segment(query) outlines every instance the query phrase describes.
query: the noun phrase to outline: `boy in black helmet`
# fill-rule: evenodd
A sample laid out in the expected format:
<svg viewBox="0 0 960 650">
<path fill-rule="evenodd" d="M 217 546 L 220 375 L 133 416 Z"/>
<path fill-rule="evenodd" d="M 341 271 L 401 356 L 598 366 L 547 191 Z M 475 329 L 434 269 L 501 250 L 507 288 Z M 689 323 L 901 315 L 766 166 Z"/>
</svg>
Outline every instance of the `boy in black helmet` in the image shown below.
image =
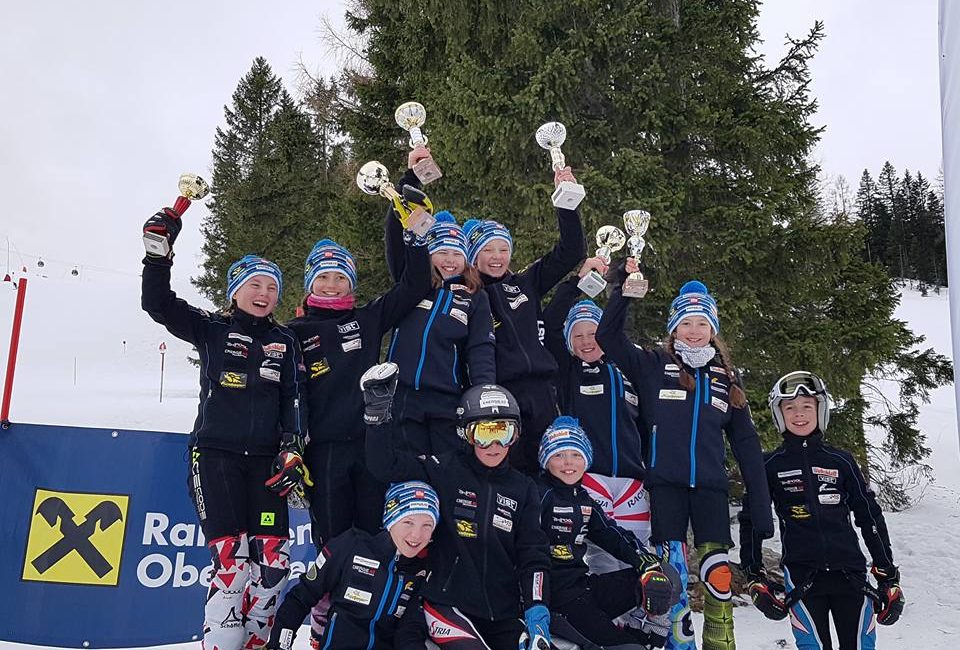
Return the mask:
<svg viewBox="0 0 960 650">
<path fill-rule="evenodd" d="M 381 481 L 418 480 L 428 481 L 439 494 L 441 515 L 431 552 L 432 571 L 423 590 L 422 615 L 417 626 L 407 626 L 397 634 L 397 647 L 421 647 L 425 636 L 451 650 L 515 650 L 524 631 L 534 640 L 548 643 L 550 619 L 548 605 L 550 562 L 546 536 L 539 526 L 540 498 L 533 480 L 510 467 L 506 457 L 520 434 L 520 412 L 514 397 L 502 387 L 490 384 L 472 387 L 463 394 L 458 412 L 460 428 L 471 448 L 436 456 L 417 456 L 396 449 L 391 404 L 398 378 L 397 364 L 387 363 L 372 367 L 362 378 L 367 426 L 366 453 L 370 471 Z"/>
<path fill-rule="evenodd" d="M 768 396 L 775 426 L 783 434 L 784 444 L 764 456 L 770 493 L 780 524 L 785 588 L 765 577 L 762 560 L 762 540 L 755 535 L 746 502 L 740 516 L 741 565 L 751 579 L 749 590 L 755 605 L 768 617 L 780 621 L 789 613 L 797 646 L 801 650 L 828 650 L 832 649 L 828 615 L 832 616 L 841 650 L 869 650 L 876 647 L 875 622 L 888 626 L 898 620 L 904 605 L 898 570 L 893 561 L 886 525 L 879 505 L 850 453 L 823 443 L 830 415 L 830 398 L 823 380 L 810 372 L 796 370 L 779 379 Z M 873 561 L 871 572 L 879 584 L 876 589 L 867 582 L 865 560 L 850 519 L 851 511 Z"/>
</svg>

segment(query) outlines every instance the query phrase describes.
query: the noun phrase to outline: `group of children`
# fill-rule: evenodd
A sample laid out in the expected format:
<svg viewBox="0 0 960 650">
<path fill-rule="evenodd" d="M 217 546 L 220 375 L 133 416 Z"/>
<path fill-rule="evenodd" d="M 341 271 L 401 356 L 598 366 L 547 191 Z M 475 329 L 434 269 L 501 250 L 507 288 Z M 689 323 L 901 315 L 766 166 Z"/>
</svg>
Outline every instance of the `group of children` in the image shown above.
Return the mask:
<svg viewBox="0 0 960 650">
<path fill-rule="evenodd" d="M 785 444 L 764 457 L 739 377 L 721 339 L 717 302 L 701 282 L 687 282 L 671 305 L 667 336 L 656 349 L 640 349 L 623 332 L 630 301 L 620 288 L 637 261 L 609 269 L 601 258 L 587 258 L 579 212 L 557 207 L 559 240 L 552 250 L 519 273 L 512 270 L 513 237 L 499 221 L 471 219 L 462 226 L 444 211 L 423 238 L 403 229 L 395 209 L 432 208 L 422 192 L 405 192 L 405 203 L 392 207 L 385 220 L 386 255 L 394 287 L 366 305 L 356 305 L 357 267 L 351 252 L 330 239 L 319 240 L 305 259 L 303 313 L 283 327 L 271 317 L 283 290 L 278 266 L 251 254 L 232 264 L 227 275 L 228 310 L 215 314 L 190 306 L 169 289 L 173 245 L 181 227 L 179 211 L 166 207 L 148 220 L 143 231 L 166 238 L 169 252 L 144 258 L 142 308 L 172 333 L 196 346 L 200 357 L 200 403 L 190 442 L 188 487 L 214 562 L 204 615 L 205 649 L 289 648 L 308 611 L 315 648 L 421 648 L 428 642 L 453 649 L 549 648 L 554 635 L 587 650 L 598 648 L 696 648 L 688 601 L 687 529 L 692 526 L 704 596 L 703 649 L 734 649 L 725 435 L 747 486 L 740 525 L 740 556 L 755 606 L 772 619 L 790 615 L 798 649 L 832 648 L 827 617 L 832 614 L 842 650 L 874 647 L 874 622 L 895 623 L 904 605 L 882 513 L 850 454 L 824 444 L 831 406 L 824 382 L 807 371 L 787 374 L 770 393 L 770 407 Z M 288 504 L 309 508 L 318 558 L 277 608 L 289 569 Z M 762 540 L 773 536 L 772 501 L 779 519 L 784 587 L 763 571 Z M 605 310 L 580 296 L 577 279 L 592 270 L 608 276 L 612 289 Z M 871 586 L 850 517 L 851 510 L 870 550 L 877 587 Z M 431 154 L 422 146 L 409 154 L 409 168 Z M 420 190 L 419 179 L 409 170 L 399 184 Z M 575 180 L 569 167 L 555 172 L 555 183 Z M 389 348 L 381 364 L 381 342 L 389 332 Z"/>
</svg>

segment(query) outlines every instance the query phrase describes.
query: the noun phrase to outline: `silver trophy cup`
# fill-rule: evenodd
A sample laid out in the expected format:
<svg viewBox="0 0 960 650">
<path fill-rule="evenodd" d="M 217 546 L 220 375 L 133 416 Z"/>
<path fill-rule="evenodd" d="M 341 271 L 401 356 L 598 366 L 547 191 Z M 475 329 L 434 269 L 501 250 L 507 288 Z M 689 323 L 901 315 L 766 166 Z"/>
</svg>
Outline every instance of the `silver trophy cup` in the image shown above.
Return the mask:
<svg viewBox="0 0 960 650">
<path fill-rule="evenodd" d="M 625 233 L 616 226 L 608 225 L 600 227 L 596 234 L 596 242 L 598 247 L 594 256 L 602 259 L 606 264 L 610 265 L 612 253 L 622 249 L 626 241 Z M 578 286 L 584 293 L 592 298 L 600 294 L 607 286 L 606 280 L 595 270 L 591 270 L 580 279 Z"/>
<path fill-rule="evenodd" d="M 403 104 L 396 109 L 394 118 L 397 124 L 410 133 L 409 146 L 413 149 L 425 146 L 428 141 L 421 128 L 426 118 L 426 110 L 422 104 L 410 101 Z M 423 184 L 427 184 L 441 177 L 442 173 L 432 156 L 417 162 L 413 167 L 414 172 Z"/>
<path fill-rule="evenodd" d="M 366 194 L 382 196 L 391 202 L 404 228 L 419 236 L 424 236 L 435 221 L 434 217 L 422 207 L 409 204 L 397 190 L 390 180 L 387 168 L 378 161 L 370 161 L 362 165 L 356 176 L 356 182 L 359 188 Z"/>
<path fill-rule="evenodd" d="M 639 265 L 641 255 L 646 245 L 644 235 L 648 230 L 651 218 L 650 213 L 643 210 L 632 210 L 624 213 L 623 218 L 625 229 L 630 236 L 626 243 L 629 255 L 635 259 Z M 640 271 L 628 274 L 623 286 L 622 292 L 625 297 L 641 298 L 645 296 L 649 288 L 649 282 Z"/>
<path fill-rule="evenodd" d="M 539 146 L 549 151 L 551 156 L 551 162 L 554 172 L 566 167 L 565 158 L 560 148 L 566 138 L 566 129 L 564 125 L 558 122 L 549 122 L 540 126 L 536 132 L 536 140 Z M 573 210 L 577 208 L 585 196 L 585 188 L 580 184 L 568 181 L 562 181 L 557 186 L 552 196 L 552 202 L 555 207 Z"/>
</svg>

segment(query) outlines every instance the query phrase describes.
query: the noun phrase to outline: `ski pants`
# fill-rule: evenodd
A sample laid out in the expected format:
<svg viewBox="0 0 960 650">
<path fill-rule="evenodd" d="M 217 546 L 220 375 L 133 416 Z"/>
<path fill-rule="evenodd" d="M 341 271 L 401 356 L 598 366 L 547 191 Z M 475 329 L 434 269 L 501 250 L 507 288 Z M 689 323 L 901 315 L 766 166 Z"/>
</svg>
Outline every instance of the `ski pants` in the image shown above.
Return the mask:
<svg viewBox="0 0 960 650">
<path fill-rule="evenodd" d="M 208 649 L 237 650 L 264 645 L 269 638 L 279 596 L 290 572 L 287 501 L 267 489 L 263 484 L 272 474 L 273 457 L 248 456 L 220 450 L 192 448 L 188 477 L 188 488 L 212 557 L 213 568 L 205 606 L 203 647 Z"/>
<path fill-rule="evenodd" d="M 536 477 L 540 471 L 538 456 L 540 441 L 545 430 L 559 415 L 556 392 L 551 380 L 546 378 L 516 380 L 502 384 L 516 398 L 521 414 L 521 427 L 520 438 L 514 445 L 509 457 L 512 465 L 521 472 Z"/>
<path fill-rule="evenodd" d="M 401 450 L 411 452 L 417 455 L 437 455 L 459 450 L 466 444 L 457 433 L 457 411 L 461 396 L 429 390 L 418 391 L 400 384 L 393 401 L 393 416 Z"/>
<path fill-rule="evenodd" d="M 429 639 L 442 648 L 449 650 L 517 650 L 520 637 L 526 628 L 520 619 L 487 620 L 477 617 L 472 619 L 453 606 L 436 604 L 424 601 L 423 608 Z"/>
<path fill-rule="evenodd" d="M 650 509 L 649 500 L 641 480 L 622 477 L 610 477 L 592 473 L 588 473 L 583 476 L 582 485 L 589 495 L 603 510 L 606 515 L 621 527 L 632 532 L 642 544 L 646 545 L 650 537 Z M 585 559 L 592 573 L 605 573 L 618 570 L 628 566 L 589 543 Z"/>
<path fill-rule="evenodd" d="M 813 578 L 812 585 L 800 600 L 790 608 L 790 621 L 798 650 L 833 650 L 829 619 L 832 617 L 840 650 L 874 650 L 876 646 L 876 623 L 873 603 L 852 580 L 840 571 L 819 571 Z M 785 585 L 788 592 L 809 579 L 809 575 L 797 570 L 795 579 L 794 572 L 784 568 Z M 866 580 L 865 574 L 859 577 L 862 582 Z"/>
</svg>

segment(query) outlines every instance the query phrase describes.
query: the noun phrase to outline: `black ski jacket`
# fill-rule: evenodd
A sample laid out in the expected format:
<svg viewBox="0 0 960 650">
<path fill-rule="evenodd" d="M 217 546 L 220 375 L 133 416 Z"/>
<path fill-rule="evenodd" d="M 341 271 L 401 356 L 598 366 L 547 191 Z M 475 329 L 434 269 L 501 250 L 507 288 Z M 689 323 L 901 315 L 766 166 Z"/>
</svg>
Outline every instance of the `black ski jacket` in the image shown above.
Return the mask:
<svg viewBox="0 0 960 650">
<path fill-rule="evenodd" d="M 601 507 L 596 504 L 579 484 L 571 487 L 546 472 L 539 477 L 538 488 L 541 496 L 540 513 L 541 527 L 548 537 L 551 557 L 550 583 L 551 587 L 551 604 L 554 608 L 567 604 L 582 595 L 586 589 L 589 568 L 584 559 L 588 540 L 619 560 L 636 568 L 640 565 L 640 553 L 644 550 L 641 543 L 633 533 L 620 527 L 606 516 Z"/>
<path fill-rule="evenodd" d="M 362 438 L 364 431 L 362 393 L 359 388 L 359 380 L 364 372 L 379 361 L 383 335 L 403 319 L 430 290 L 430 267 L 426 247 L 412 245 L 405 248 L 407 259 L 406 269 L 399 282 L 382 296 L 361 307 L 349 310 L 336 310 L 308 307 L 304 316 L 296 318 L 288 323 L 299 339 L 303 352 L 306 371 L 306 401 L 310 439 L 307 452 L 309 457 L 311 445 L 318 442 L 348 440 Z"/>
<path fill-rule="evenodd" d="M 783 445 L 765 455 L 766 478 L 779 523 L 782 546 L 782 563 L 795 572 L 800 569 L 847 570 L 860 573 L 865 571 L 865 559 L 850 519 L 852 513 L 875 566 L 886 568 L 893 566 L 893 558 L 885 520 L 874 494 L 866 483 L 854 458 L 849 452 L 824 444 L 822 434 L 818 431 L 804 438 L 785 432 Z M 741 563 L 746 569 L 755 570 L 762 568 L 762 539 L 755 534 L 752 516 L 756 509 L 747 505 L 758 496 L 749 494 L 739 518 L 740 528 Z M 770 503 L 765 500 L 760 506 L 767 508 Z"/>
<path fill-rule="evenodd" d="M 278 610 L 271 634 L 270 647 L 276 647 L 285 634 L 291 639 L 299 630 L 307 614 L 329 592 L 331 603 L 328 622 L 320 647 L 330 650 L 366 648 L 374 650 L 394 649 L 394 634 L 406 610 L 417 598 L 427 573 L 425 559 L 405 557 L 399 554 L 387 530 L 373 536 L 359 529 L 350 529 L 332 539 L 287 594 Z"/>
<path fill-rule="evenodd" d="M 300 391 L 302 382 L 300 349 L 294 333 L 270 319 L 257 318 L 240 310 L 227 314 L 211 313 L 192 306 L 175 295 L 170 286 L 171 261 L 144 258 L 141 305 L 154 321 L 162 325 L 173 335 L 196 346 L 200 360 L 200 402 L 189 445 L 252 455 L 272 456 L 278 452 L 283 434 L 301 435 Z"/>
<path fill-rule="evenodd" d="M 606 357 L 595 363 L 583 362 L 569 352 L 564 336 L 564 324 L 568 311 L 581 295 L 576 283 L 580 278 L 574 277 L 559 285 L 552 300 L 543 312 L 546 332 L 545 344 L 555 359 L 559 368 L 556 381 L 561 413 L 577 417 L 588 436 L 593 449 L 593 462 L 588 471 L 606 476 L 645 479 L 644 459 L 649 444 L 640 415 L 638 391 L 613 362 Z"/>
<path fill-rule="evenodd" d="M 380 481 L 423 480 L 433 486 L 440 498 L 441 518 L 430 548 L 432 572 L 423 591 L 426 601 L 458 607 L 467 616 L 490 620 L 501 620 L 520 617 L 523 611 L 535 604 L 549 604 L 549 558 L 546 538 L 539 524 L 539 495 L 532 479 L 511 468 L 507 459 L 495 468 L 486 468 L 475 456 L 472 448 L 457 453 L 426 457 L 395 451 L 392 422 L 368 427 L 366 441 L 367 462 L 371 473 Z"/>
<path fill-rule="evenodd" d="M 725 433 L 749 491 L 757 503 L 770 499 L 764 474 L 762 448 L 748 408 L 734 408 L 729 401 L 730 380 L 718 357 L 702 368 L 685 368 L 695 382 L 695 391 L 689 392 L 679 384 L 680 362 L 661 348 L 650 350 L 635 346 L 623 332 L 629 301 L 622 293 L 620 285 L 615 285 L 596 334 L 597 340 L 609 359 L 613 360 L 637 389 L 645 428 L 650 431 L 650 451 L 647 463 L 646 486 L 668 485 L 727 490 L 726 453 L 723 437 Z M 769 508 L 755 507 L 753 512 L 755 529 L 767 538 L 773 534 L 773 523 Z"/>
<path fill-rule="evenodd" d="M 543 320 L 541 308 L 542 298 L 584 258 L 586 250 L 579 212 L 557 208 L 556 212 L 559 226 L 560 239 L 551 251 L 519 273 L 508 272 L 498 279 L 482 274 L 494 321 L 494 332 L 496 339 L 496 359 L 497 383 L 502 385 L 525 379 L 553 379 L 558 367 L 552 356 L 543 346 Z"/>
</svg>

